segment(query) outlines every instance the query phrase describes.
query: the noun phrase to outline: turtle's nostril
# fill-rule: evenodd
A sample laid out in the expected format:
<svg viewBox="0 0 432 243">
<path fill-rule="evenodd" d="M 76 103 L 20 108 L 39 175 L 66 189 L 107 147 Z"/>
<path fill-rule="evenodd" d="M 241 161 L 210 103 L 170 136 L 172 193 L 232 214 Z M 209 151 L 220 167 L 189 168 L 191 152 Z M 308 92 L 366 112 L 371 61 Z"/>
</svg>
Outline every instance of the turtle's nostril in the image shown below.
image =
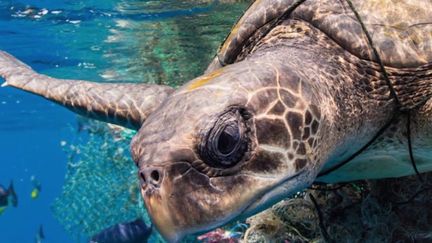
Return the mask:
<svg viewBox="0 0 432 243">
<path fill-rule="evenodd" d="M 160 174 L 158 170 L 153 170 L 150 175 L 153 181 L 155 182 L 159 182 L 160 178 Z"/>
<path fill-rule="evenodd" d="M 146 188 L 146 186 L 150 186 L 154 188 L 155 188 L 159 187 L 162 182 L 163 176 L 162 171 L 158 168 L 150 168 L 146 167 L 148 168 L 142 168 L 139 174 L 141 185 L 144 188 Z"/>
<path fill-rule="evenodd" d="M 142 189 L 143 188 L 145 188 L 147 184 L 146 178 L 144 172 L 139 172 L 140 181 Z"/>
</svg>

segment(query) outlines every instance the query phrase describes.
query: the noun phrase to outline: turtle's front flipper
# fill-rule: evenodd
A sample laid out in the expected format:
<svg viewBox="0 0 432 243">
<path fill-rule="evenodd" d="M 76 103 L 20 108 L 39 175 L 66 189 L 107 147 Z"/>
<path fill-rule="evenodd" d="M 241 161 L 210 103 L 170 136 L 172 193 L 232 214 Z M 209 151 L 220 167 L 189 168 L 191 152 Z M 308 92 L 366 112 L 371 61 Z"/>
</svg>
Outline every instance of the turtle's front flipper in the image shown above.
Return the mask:
<svg viewBox="0 0 432 243">
<path fill-rule="evenodd" d="M 0 51 L 0 77 L 2 77 L 7 81 L 1 86 L 11 86 L 39 95 L 64 106 L 73 111 L 81 115 L 92 118 L 134 129 L 139 129 L 144 121 L 150 113 L 156 109 L 168 95 L 172 93 L 173 89 L 167 86 L 144 84 L 122 83 L 117 84 L 88 82 L 88 81 L 56 79 L 43 75 L 37 73 L 29 67 L 4 51 Z"/>
</svg>

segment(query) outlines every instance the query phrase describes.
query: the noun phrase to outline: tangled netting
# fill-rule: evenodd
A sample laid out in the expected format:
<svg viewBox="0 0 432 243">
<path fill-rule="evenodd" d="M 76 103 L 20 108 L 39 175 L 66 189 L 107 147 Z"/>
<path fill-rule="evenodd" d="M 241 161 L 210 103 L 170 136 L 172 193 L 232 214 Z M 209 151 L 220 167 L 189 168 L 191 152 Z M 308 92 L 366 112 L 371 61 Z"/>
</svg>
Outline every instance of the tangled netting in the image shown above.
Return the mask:
<svg viewBox="0 0 432 243">
<path fill-rule="evenodd" d="M 332 185 L 316 187 L 299 194 L 294 198 L 283 201 L 269 209 L 247 220 L 250 226 L 243 238 L 243 242 L 377 242 L 432 242 L 432 211 L 430 204 L 432 197 L 432 173 L 422 175 L 426 182 L 420 183 L 416 176 L 401 178 L 370 181 L 364 181 L 342 185 Z"/>
<path fill-rule="evenodd" d="M 81 127 L 83 135 L 78 137 L 80 141 L 76 141 L 71 145 L 61 142 L 69 157 L 68 168 L 62 193 L 55 201 L 52 207 L 55 216 L 60 222 L 68 233 L 77 241 L 81 238 L 87 238 L 97 233 L 108 226 L 142 217 L 149 222 L 139 191 L 137 176 L 137 169 L 130 157 L 128 148 L 130 139 L 136 132 L 93 121 L 85 121 Z"/>
</svg>

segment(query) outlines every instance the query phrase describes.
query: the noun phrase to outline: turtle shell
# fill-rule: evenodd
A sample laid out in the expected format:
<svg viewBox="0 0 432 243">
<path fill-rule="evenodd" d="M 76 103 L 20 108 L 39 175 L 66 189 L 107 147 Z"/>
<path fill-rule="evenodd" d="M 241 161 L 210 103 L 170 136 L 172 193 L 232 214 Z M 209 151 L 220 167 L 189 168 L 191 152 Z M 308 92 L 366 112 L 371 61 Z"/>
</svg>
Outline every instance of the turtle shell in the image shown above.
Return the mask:
<svg viewBox="0 0 432 243">
<path fill-rule="evenodd" d="M 373 44 L 384 65 L 397 68 L 411 68 L 421 66 L 432 62 L 432 2 L 427 0 L 301 0 L 256 0 L 234 27 L 219 50 L 217 57 L 210 66 L 208 70 L 213 70 L 219 67 L 242 60 L 259 40 L 275 26 L 283 20 L 289 18 L 293 18 L 306 21 L 327 35 L 346 50 L 362 59 L 377 61 L 372 48 Z M 368 40 L 366 34 L 360 23 L 362 22 L 371 38 L 372 44 Z M 355 11 L 359 14 L 360 20 L 356 17 Z"/>
</svg>

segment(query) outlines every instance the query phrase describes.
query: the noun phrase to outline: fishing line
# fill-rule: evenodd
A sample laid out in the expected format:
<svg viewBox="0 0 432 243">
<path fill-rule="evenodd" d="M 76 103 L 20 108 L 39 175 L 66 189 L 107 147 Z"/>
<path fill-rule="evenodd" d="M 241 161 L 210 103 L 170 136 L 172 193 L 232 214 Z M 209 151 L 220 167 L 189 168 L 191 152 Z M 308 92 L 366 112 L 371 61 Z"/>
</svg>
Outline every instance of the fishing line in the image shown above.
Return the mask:
<svg viewBox="0 0 432 243">
<path fill-rule="evenodd" d="M 319 224 L 323 238 L 324 238 L 325 242 L 333 242 L 330 237 L 325 227 L 323 220 L 323 215 L 321 210 L 317 202 L 312 194 L 309 194 L 309 196 L 317 212 L 319 223 Z"/>
<path fill-rule="evenodd" d="M 412 144 L 411 139 L 411 131 L 410 127 L 411 119 L 411 113 L 409 110 L 405 113 L 407 113 L 407 136 L 408 142 L 409 154 L 412 166 L 418 178 L 421 183 L 424 183 L 424 181 L 419 172 L 417 168 L 415 160 L 413 154 Z"/>
<path fill-rule="evenodd" d="M 346 159 L 340 163 L 337 164 L 325 171 L 319 173 L 318 176 L 319 177 L 327 175 L 343 166 L 351 161 L 355 158 L 360 154 L 366 150 L 373 142 L 375 142 L 378 137 L 384 133 L 387 129 L 396 119 L 396 115 L 394 116 L 393 116 L 391 120 L 384 125 L 375 135 L 372 139 L 356 152 Z"/>
<path fill-rule="evenodd" d="M 400 115 L 405 113 L 407 116 L 407 133 L 408 147 L 410 159 L 413 168 L 420 181 L 423 182 L 423 180 L 417 168 L 415 158 L 414 160 L 412 145 L 411 140 L 410 121 L 411 117 L 410 110 L 403 111 L 400 101 L 392 84 L 389 78 L 388 74 L 375 46 L 374 45 L 372 39 L 363 22 L 359 14 L 356 10 L 351 0 L 346 0 L 350 8 L 356 17 L 359 22 L 364 33 L 368 41 L 369 45 L 373 52 L 382 72 L 384 79 L 389 89 L 391 98 L 393 98 L 396 105 L 393 116 L 390 121 L 383 126 L 370 141 L 363 146 L 358 151 L 342 162 L 336 165 L 325 171 L 318 174 L 318 177 L 324 176 L 338 169 L 346 164 L 352 160 L 368 148 L 378 137 L 384 133 L 387 129 Z"/>
<path fill-rule="evenodd" d="M 343 188 L 344 187 L 345 187 L 350 184 L 348 183 L 342 183 L 337 186 L 329 188 L 326 186 L 325 186 L 326 184 L 323 185 L 319 184 L 313 184 L 312 187 L 307 188 L 310 190 L 321 191 L 336 191 Z"/>
</svg>

